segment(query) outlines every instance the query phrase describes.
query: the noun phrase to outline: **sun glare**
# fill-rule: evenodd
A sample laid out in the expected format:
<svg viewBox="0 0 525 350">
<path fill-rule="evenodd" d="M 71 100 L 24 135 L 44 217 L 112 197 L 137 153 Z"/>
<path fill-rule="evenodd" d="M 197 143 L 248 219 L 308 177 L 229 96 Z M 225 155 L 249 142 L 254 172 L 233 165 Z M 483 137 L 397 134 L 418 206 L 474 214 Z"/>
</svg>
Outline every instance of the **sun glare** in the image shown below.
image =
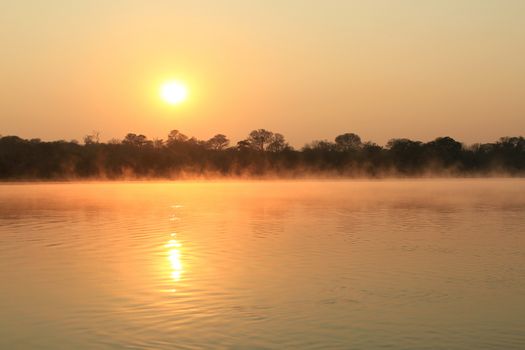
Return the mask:
<svg viewBox="0 0 525 350">
<path fill-rule="evenodd" d="M 170 81 L 165 83 L 161 86 L 160 93 L 162 99 L 167 103 L 174 105 L 179 104 L 183 102 L 187 99 L 188 95 L 188 91 L 186 86 L 182 83 L 178 81 Z"/>
<path fill-rule="evenodd" d="M 169 248 L 168 255 L 168 259 L 170 263 L 171 269 L 171 276 L 176 282 L 180 279 L 183 269 L 181 259 L 181 254 L 180 249 L 181 245 L 176 239 L 171 239 L 164 247 Z"/>
</svg>

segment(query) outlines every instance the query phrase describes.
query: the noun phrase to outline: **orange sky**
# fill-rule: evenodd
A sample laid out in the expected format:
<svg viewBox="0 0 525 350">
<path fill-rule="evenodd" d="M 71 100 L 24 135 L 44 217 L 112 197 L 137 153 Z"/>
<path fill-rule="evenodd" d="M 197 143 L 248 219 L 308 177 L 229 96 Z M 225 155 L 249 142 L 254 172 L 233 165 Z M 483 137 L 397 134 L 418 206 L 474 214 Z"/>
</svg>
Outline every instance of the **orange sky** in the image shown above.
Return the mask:
<svg viewBox="0 0 525 350">
<path fill-rule="evenodd" d="M 102 139 L 121 138 L 128 132 L 142 133 L 151 138 L 165 138 L 170 129 L 178 129 L 188 135 L 205 139 L 222 132 L 235 141 L 245 137 L 252 129 L 263 128 L 282 133 L 296 147 L 314 139 L 332 139 L 342 132 L 353 132 L 383 145 L 390 137 L 406 137 L 423 140 L 448 135 L 468 143 L 494 140 L 500 136 L 525 134 L 525 0 L 353 1 L 276 0 L 254 1 L 96 1 L 34 1 L 0 3 L 0 39 L 3 47 L 0 59 L 0 134 L 49 139 L 80 139 L 93 130 L 100 130 Z M 190 99 L 181 106 L 167 106 L 158 97 L 158 86 L 171 77 L 185 81 L 190 89 Z"/>
</svg>

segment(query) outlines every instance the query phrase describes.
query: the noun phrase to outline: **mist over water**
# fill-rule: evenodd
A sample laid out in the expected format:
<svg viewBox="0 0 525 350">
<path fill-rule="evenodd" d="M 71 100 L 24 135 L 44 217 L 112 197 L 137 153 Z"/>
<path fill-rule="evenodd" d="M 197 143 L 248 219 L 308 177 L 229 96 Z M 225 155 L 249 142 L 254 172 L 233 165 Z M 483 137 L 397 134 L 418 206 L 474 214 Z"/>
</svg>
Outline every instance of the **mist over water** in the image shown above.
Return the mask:
<svg viewBox="0 0 525 350">
<path fill-rule="evenodd" d="M 200 349 L 204 348 L 275 349 L 523 349 L 525 345 L 525 180 L 519 179 L 420 180 L 342 181 L 228 181 L 46 183 L 0 185 L 0 349 Z"/>
</svg>

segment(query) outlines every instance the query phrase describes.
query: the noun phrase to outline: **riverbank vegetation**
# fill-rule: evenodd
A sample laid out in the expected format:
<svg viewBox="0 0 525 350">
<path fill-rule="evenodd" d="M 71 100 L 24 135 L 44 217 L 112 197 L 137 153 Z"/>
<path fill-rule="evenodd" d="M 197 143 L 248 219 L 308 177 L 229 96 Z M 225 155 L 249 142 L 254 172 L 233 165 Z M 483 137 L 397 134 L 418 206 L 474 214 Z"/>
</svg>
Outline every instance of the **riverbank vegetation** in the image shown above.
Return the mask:
<svg viewBox="0 0 525 350">
<path fill-rule="evenodd" d="M 251 131 L 247 138 L 234 144 L 224 135 L 218 134 L 208 140 L 191 138 L 176 130 L 171 131 L 165 140 L 157 139 L 151 140 L 140 134 L 129 133 L 123 139 L 100 142 L 96 132 L 86 136 L 82 143 L 75 141 L 59 141 L 45 142 L 38 139 L 25 139 L 15 136 L 0 137 L 0 180 L 29 180 L 96 179 L 218 177 L 333 177 L 387 177 L 454 176 L 485 176 L 498 175 L 525 176 L 525 139 L 521 137 L 503 137 L 492 143 L 466 145 L 449 137 L 440 137 L 428 143 L 406 139 L 391 139 L 384 147 L 371 142 L 363 142 L 359 136 L 353 133 L 346 133 L 336 136 L 333 141 L 321 140 L 310 142 L 300 149 L 291 147 L 283 135 L 263 129 Z"/>
</svg>

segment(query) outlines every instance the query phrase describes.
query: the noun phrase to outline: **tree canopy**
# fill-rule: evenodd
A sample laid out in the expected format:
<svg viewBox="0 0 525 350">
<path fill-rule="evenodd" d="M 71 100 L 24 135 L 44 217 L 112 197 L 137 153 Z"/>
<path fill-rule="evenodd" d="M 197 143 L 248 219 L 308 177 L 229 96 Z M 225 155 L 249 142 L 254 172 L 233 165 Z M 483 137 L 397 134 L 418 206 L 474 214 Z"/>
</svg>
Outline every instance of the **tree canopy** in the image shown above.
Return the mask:
<svg viewBox="0 0 525 350">
<path fill-rule="evenodd" d="M 112 140 L 106 143 L 100 142 L 99 131 L 87 134 L 82 145 L 75 141 L 57 141 L 45 142 L 39 139 L 26 140 L 16 136 L 0 136 L 0 179 L 6 180 L 27 179 L 77 179 L 91 178 L 118 179 L 126 177 L 147 178 L 178 178 L 184 176 L 266 176 L 301 177 L 305 175 L 359 177 L 448 175 L 457 176 L 483 176 L 495 174 L 525 176 L 525 140 L 522 136 L 504 137 L 492 143 L 466 145 L 450 137 L 440 137 L 428 142 L 399 138 L 390 140 L 384 147 L 368 141 L 364 142 L 356 133 L 344 133 L 335 137 L 333 141 L 315 140 L 298 150 L 291 147 L 282 134 L 263 129 L 251 131 L 246 138 L 233 145 L 225 134 L 218 134 L 207 140 L 200 140 L 185 135 L 177 130 L 170 131 L 165 139 L 149 139 L 143 134 L 129 133 L 121 140 Z"/>
</svg>

